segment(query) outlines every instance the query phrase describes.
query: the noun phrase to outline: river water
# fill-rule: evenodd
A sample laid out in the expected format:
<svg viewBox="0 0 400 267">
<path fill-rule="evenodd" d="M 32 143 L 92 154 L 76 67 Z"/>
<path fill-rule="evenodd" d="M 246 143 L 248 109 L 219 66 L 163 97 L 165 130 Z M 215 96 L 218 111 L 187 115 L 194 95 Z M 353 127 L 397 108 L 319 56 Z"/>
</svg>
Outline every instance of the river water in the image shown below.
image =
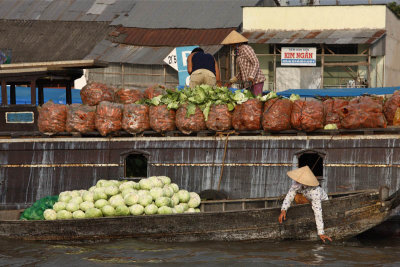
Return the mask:
<svg viewBox="0 0 400 267">
<path fill-rule="evenodd" d="M 186 243 L 165 243 L 134 240 L 122 240 L 99 243 L 57 243 L 18 241 L 4 239 L 0 241 L 0 266 L 134 266 L 160 265 L 165 266 L 230 266 L 289 266 L 319 265 L 330 266 L 400 266 L 400 238 L 392 238 L 370 239 L 360 238 L 342 242 L 334 242 L 327 244 L 316 242 L 287 241 L 281 242 L 208 242 Z"/>
</svg>

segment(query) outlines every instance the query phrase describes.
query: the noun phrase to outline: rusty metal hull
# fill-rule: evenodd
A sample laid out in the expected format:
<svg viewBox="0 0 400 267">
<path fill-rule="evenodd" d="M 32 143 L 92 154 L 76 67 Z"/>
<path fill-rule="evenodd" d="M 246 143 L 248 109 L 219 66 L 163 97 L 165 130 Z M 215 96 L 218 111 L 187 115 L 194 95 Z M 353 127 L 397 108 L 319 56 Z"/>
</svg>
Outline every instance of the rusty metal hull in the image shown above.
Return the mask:
<svg viewBox="0 0 400 267">
<path fill-rule="evenodd" d="M 322 165 L 323 175 L 322 187 L 329 192 L 341 192 L 377 188 L 384 185 L 388 186 L 392 193 L 400 187 L 400 134 L 383 134 L 382 135 L 288 136 L 249 136 L 211 137 L 136 137 L 104 138 L 28 138 L 0 139 L 0 209 L 12 209 L 25 208 L 40 198 L 50 195 L 54 195 L 66 190 L 87 189 L 101 179 L 115 179 L 125 176 L 125 157 L 131 153 L 140 153 L 148 157 L 147 176 L 158 175 L 167 175 L 182 188 L 197 192 L 209 189 L 220 189 L 228 193 L 229 198 L 251 198 L 270 197 L 285 194 L 290 186 L 290 179 L 286 177 L 286 172 L 298 166 L 299 155 L 308 152 L 318 153 L 323 159 Z"/>
<path fill-rule="evenodd" d="M 91 240 L 133 238 L 158 239 L 165 241 L 189 241 L 220 240 L 229 241 L 252 240 L 283 240 L 287 239 L 308 240 L 318 240 L 313 212 L 309 204 L 295 205 L 289 209 L 286 221 L 282 224 L 278 223 L 282 198 L 271 199 L 265 200 L 257 200 L 267 206 L 272 205 L 268 208 L 243 210 L 235 210 L 233 201 L 213 201 L 204 203 L 202 209 L 207 212 L 165 215 L 130 216 L 74 220 L 32 221 L 0 220 L 0 236 L 10 238 L 29 240 Z M 326 234 L 330 236 L 335 240 L 347 239 L 367 230 L 384 221 L 388 216 L 393 205 L 383 209 L 378 192 L 368 191 L 339 196 L 334 196 L 328 201 L 323 202 L 323 214 Z M 231 211 L 218 211 L 222 207 L 232 207 Z"/>
</svg>

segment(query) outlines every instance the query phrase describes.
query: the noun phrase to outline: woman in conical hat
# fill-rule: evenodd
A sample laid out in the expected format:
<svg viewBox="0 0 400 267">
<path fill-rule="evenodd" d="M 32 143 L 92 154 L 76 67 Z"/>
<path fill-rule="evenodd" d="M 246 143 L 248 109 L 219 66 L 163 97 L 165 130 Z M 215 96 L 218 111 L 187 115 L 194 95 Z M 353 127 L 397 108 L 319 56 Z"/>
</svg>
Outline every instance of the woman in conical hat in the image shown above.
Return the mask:
<svg viewBox="0 0 400 267">
<path fill-rule="evenodd" d="M 279 222 L 282 223 L 286 218 L 286 213 L 295 197 L 297 193 L 303 194 L 311 203 L 312 208 L 314 212 L 318 235 L 323 242 L 326 240 L 332 241 L 331 238 L 324 233 L 324 225 L 322 215 L 322 210 L 321 201 L 328 200 L 328 197 L 325 191 L 320 187 L 317 179 L 311 170 L 308 166 L 305 166 L 300 168 L 287 172 L 287 174 L 292 180 L 293 178 L 293 183 L 283 202 L 281 209 L 281 213 L 279 217 Z"/>
</svg>

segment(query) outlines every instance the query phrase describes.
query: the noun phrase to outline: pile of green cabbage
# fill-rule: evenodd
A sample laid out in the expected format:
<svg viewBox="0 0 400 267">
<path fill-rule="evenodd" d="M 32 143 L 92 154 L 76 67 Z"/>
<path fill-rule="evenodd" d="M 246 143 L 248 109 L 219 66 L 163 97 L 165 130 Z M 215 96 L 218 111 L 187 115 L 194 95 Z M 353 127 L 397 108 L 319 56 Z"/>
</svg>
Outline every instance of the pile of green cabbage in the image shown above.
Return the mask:
<svg viewBox="0 0 400 267">
<path fill-rule="evenodd" d="M 58 201 L 53 205 L 52 209 L 46 209 L 43 214 L 46 220 L 96 218 L 99 217 L 141 215 L 166 214 L 200 212 L 199 207 L 201 200 L 197 193 L 184 190 L 180 190 L 177 184 L 171 182 L 171 178 L 164 176 L 154 176 L 140 180 L 138 183 L 132 181 L 100 180 L 88 190 L 81 190 L 67 191 L 60 193 Z"/>
<path fill-rule="evenodd" d="M 249 90 L 238 90 L 233 93 L 229 88 L 223 87 L 204 85 L 199 85 L 193 88 L 186 87 L 181 90 L 166 90 L 166 95 L 160 95 L 144 102 L 147 104 L 156 106 L 161 105 L 167 105 L 168 109 L 177 109 L 182 105 L 187 104 L 187 112 L 186 116 L 189 117 L 195 113 L 196 106 L 198 106 L 203 112 L 206 121 L 207 121 L 210 108 L 213 104 L 217 105 L 224 104 L 228 106 L 229 111 L 232 111 L 237 104 L 241 104 L 255 97 Z"/>
</svg>

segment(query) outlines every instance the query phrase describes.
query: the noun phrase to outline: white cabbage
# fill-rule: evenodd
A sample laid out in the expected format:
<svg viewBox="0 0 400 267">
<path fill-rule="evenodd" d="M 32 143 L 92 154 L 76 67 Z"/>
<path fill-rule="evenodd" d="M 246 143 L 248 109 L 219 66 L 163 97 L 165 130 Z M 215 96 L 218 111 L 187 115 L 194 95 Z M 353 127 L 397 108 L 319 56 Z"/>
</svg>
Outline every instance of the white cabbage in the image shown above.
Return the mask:
<svg viewBox="0 0 400 267">
<path fill-rule="evenodd" d="M 80 196 L 80 192 L 78 190 L 73 190 L 73 192 L 72 190 L 70 194 L 72 198 Z"/>
<path fill-rule="evenodd" d="M 166 197 L 172 197 L 174 193 L 174 190 L 169 185 L 165 185 L 163 188 L 164 194 Z"/>
<path fill-rule="evenodd" d="M 55 210 L 51 209 L 46 209 L 43 214 L 46 221 L 47 220 L 56 220 L 57 218 L 57 212 Z"/>
<path fill-rule="evenodd" d="M 68 202 L 73 203 L 75 203 L 79 205 L 79 204 L 83 202 L 83 200 L 81 196 L 75 196 L 77 197 L 72 197 L 70 201 Z"/>
<path fill-rule="evenodd" d="M 194 213 L 195 211 L 195 209 L 194 208 L 190 208 L 185 212 L 190 213 Z"/>
<path fill-rule="evenodd" d="M 190 195 L 188 191 L 186 190 L 179 190 L 177 194 L 178 194 L 179 199 L 180 203 L 185 203 L 189 201 L 190 197 Z"/>
<path fill-rule="evenodd" d="M 84 219 L 86 217 L 85 212 L 81 210 L 76 210 L 78 211 L 74 211 L 72 214 L 73 218 L 76 219 Z"/>
<path fill-rule="evenodd" d="M 130 214 L 129 208 L 125 205 L 120 205 L 115 208 L 115 214 L 118 216 L 126 216 Z"/>
<path fill-rule="evenodd" d="M 72 213 L 66 210 L 61 210 L 57 212 L 57 219 L 61 220 L 66 219 L 72 219 Z"/>
<path fill-rule="evenodd" d="M 155 203 L 158 207 L 165 206 L 171 206 L 171 199 L 167 197 L 160 197 L 156 199 Z"/>
<path fill-rule="evenodd" d="M 80 210 L 85 211 L 90 208 L 94 208 L 95 207 L 94 203 L 89 201 L 86 201 L 79 204 L 79 206 Z"/>
<path fill-rule="evenodd" d="M 84 192 L 82 196 L 83 201 L 88 201 L 93 202 L 94 200 L 94 196 L 93 192 L 87 191 L 88 192 Z"/>
<path fill-rule="evenodd" d="M 134 182 L 132 181 L 126 181 L 128 182 L 124 182 L 120 184 L 119 189 L 121 192 L 126 189 L 130 188 L 133 189 L 134 187 Z"/>
<path fill-rule="evenodd" d="M 112 196 L 109 200 L 110 205 L 112 205 L 115 209 L 118 206 L 122 205 L 126 205 L 125 204 L 124 200 L 121 195 L 114 195 L 116 196 Z"/>
<path fill-rule="evenodd" d="M 139 200 L 139 204 L 145 207 L 149 205 L 153 202 L 153 197 L 152 199 L 151 195 L 144 195 L 140 196 Z"/>
<path fill-rule="evenodd" d="M 70 202 L 66 204 L 66 210 L 72 212 L 77 211 L 75 210 L 79 210 L 79 204 L 72 202 Z"/>
<path fill-rule="evenodd" d="M 184 210 L 184 206 L 178 205 L 177 204 L 174 208 L 177 214 L 178 213 L 182 213 L 186 210 Z"/>
<path fill-rule="evenodd" d="M 98 187 L 94 186 L 91 186 L 93 187 L 90 187 L 88 191 L 91 192 L 92 192 Z"/>
<path fill-rule="evenodd" d="M 152 188 L 156 187 L 160 187 L 160 188 L 164 186 L 164 184 L 158 177 L 154 176 L 148 178 L 152 184 Z"/>
<path fill-rule="evenodd" d="M 153 182 L 152 184 L 151 180 L 147 179 L 141 179 L 139 182 L 140 188 L 144 190 L 150 190 L 153 186 Z"/>
<path fill-rule="evenodd" d="M 202 211 L 198 208 L 195 208 L 195 212 L 200 212 Z"/>
<path fill-rule="evenodd" d="M 180 203 L 176 206 L 181 206 L 182 207 L 184 211 L 186 211 L 190 208 L 189 207 L 187 203 Z"/>
<path fill-rule="evenodd" d="M 72 198 L 71 195 L 67 194 L 61 195 L 60 193 L 59 197 L 59 201 L 61 202 L 68 203 L 71 199 Z"/>
<path fill-rule="evenodd" d="M 94 204 L 95 208 L 96 208 L 100 209 L 106 205 L 110 204 L 109 203 L 106 199 L 101 199 L 97 200 Z"/>
<path fill-rule="evenodd" d="M 139 195 L 134 193 L 130 193 L 132 194 L 129 194 L 124 197 L 124 201 L 127 206 L 131 206 L 138 203 L 139 199 Z"/>
<path fill-rule="evenodd" d="M 179 204 L 179 198 L 177 194 L 174 194 L 171 198 L 172 206 L 175 206 Z"/>
<path fill-rule="evenodd" d="M 158 210 L 158 208 L 155 204 L 151 204 L 147 206 L 144 209 L 146 215 L 156 214 Z"/>
<path fill-rule="evenodd" d="M 158 180 L 159 179 L 164 183 L 162 184 L 167 185 L 171 184 L 171 179 L 169 177 L 165 176 L 158 176 Z"/>
<path fill-rule="evenodd" d="M 158 187 L 155 187 L 153 188 L 149 191 L 151 196 L 152 196 L 153 200 L 155 200 L 160 197 L 164 196 L 164 192 L 162 188 Z"/>
<path fill-rule="evenodd" d="M 95 191 L 93 196 L 93 200 L 96 201 L 100 199 L 104 199 L 106 200 L 108 198 L 106 193 L 102 192 L 97 192 Z"/>
<path fill-rule="evenodd" d="M 129 209 L 130 213 L 133 215 L 140 215 L 144 213 L 144 207 L 142 205 L 138 204 L 136 204 L 132 205 Z"/>
<path fill-rule="evenodd" d="M 175 183 L 171 183 L 169 186 L 173 189 L 174 193 L 177 193 L 179 190 L 179 186 Z"/>
<path fill-rule="evenodd" d="M 157 213 L 158 211 L 158 214 L 172 214 L 173 212 L 171 208 L 167 206 L 162 206 L 158 209 Z"/>
<path fill-rule="evenodd" d="M 131 188 L 127 188 L 123 190 L 121 194 L 122 196 L 123 197 L 124 197 L 129 194 L 132 193 L 137 193 L 137 190 Z"/>
<path fill-rule="evenodd" d="M 114 216 L 115 216 L 115 208 L 113 206 L 109 205 L 106 205 L 101 208 L 102 213 L 105 217 Z"/>
<path fill-rule="evenodd" d="M 199 206 L 200 204 L 200 200 L 196 198 L 190 198 L 189 202 L 188 203 L 189 208 L 195 208 Z"/>
<path fill-rule="evenodd" d="M 118 187 L 117 187 L 113 185 L 111 186 L 109 186 L 105 187 L 104 192 L 105 194 L 106 192 L 107 196 L 113 196 L 118 194 L 119 192 L 119 191 Z"/>
<path fill-rule="evenodd" d="M 102 217 L 103 215 L 100 209 L 96 208 L 89 208 L 85 213 L 86 218 L 95 218 Z"/>
<path fill-rule="evenodd" d="M 58 201 L 60 202 L 56 202 L 53 206 L 53 209 L 57 212 L 61 210 L 65 210 L 66 208 L 66 203 L 64 202 Z"/>
</svg>

